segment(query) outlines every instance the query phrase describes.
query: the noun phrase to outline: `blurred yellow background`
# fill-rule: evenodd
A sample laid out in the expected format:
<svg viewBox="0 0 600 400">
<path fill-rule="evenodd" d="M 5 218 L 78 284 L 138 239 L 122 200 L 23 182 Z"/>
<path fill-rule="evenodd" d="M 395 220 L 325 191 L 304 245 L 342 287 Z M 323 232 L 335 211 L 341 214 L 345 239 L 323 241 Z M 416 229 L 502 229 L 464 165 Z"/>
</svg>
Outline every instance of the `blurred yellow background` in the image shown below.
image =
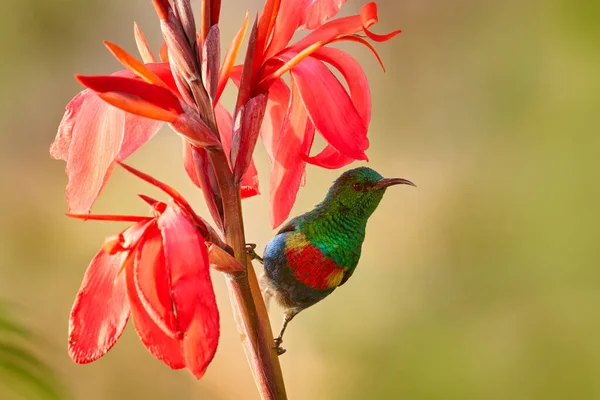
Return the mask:
<svg viewBox="0 0 600 400">
<path fill-rule="evenodd" d="M 377 45 L 388 71 L 383 73 L 367 49 L 347 45 L 369 73 L 373 98 L 370 165 L 384 175 L 410 178 L 419 186 L 391 188 L 370 222 L 359 268 L 351 280 L 328 299 L 295 318 L 286 336 L 287 353 L 281 360 L 290 399 L 458 399 L 465 400 L 600 399 L 600 189 L 600 51 L 600 3 L 589 1 L 379 0 L 381 23 L 373 29 L 379 33 L 402 27 L 404 33 L 390 42 Z M 187 371 L 173 372 L 146 352 L 130 326 L 110 353 L 92 365 L 78 366 L 70 361 L 66 349 L 68 314 L 84 272 L 105 236 L 122 228 L 120 224 L 76 221 L 66 218 L 64 163 L 49 159 L 48 150 L 67 102 L 81 89 L 72 74 L 106 74 L 121 68 L 101 43 L 110 39 L 134 53 L 133 20 L 139 23 L 156 51 L 162 39 L 150 0 L 3 0 L 0 4 L 0 132 L 0 224 L 0 301 L 38 336 L 34 349 L 56 373 L 74 400 L 124 399 L 258 399 L 236 331 L 222 277 L 213 275 L 223 324 L 219 350 L 205 377 L 197 383 Z M 169 183 L 185 194 L 204 216 L 208 216 L 200 193 L 192 187 L 182 168 L 179 139 L 166 128 L 128 161 L 133 165 Z M 157 192 L 122 171 L 116 172 L 94 209 L 101 213 L 143 213 L 147 208 L 134 195 Z M 268 195 L 245 201 L 247 238 L 263 247 L 272 235 L 268 218 Z M 306 187 L 301 190 L 293 214 L 304 212 L 321 200 L 330 183 L 340 172 L 309 167 Z M 254 12 L 262 7 L 262 0 L 223 0 L 221 31 L 224 46 L 228 45 L 248 9 Z M 14 391 L 0 374 L 0 399 L 36 399 L 34 391 Z M 265 195 L 268 191 L 268 165 L 263 148 L 255 152 Z M 342 13 L 357 13 L 363 1 L 349 0 Z M 279 327 L 281 311 L 270 312 L 274 326 Z M 231 91 L 223 99 L 231 105 Z"/>
</svg>

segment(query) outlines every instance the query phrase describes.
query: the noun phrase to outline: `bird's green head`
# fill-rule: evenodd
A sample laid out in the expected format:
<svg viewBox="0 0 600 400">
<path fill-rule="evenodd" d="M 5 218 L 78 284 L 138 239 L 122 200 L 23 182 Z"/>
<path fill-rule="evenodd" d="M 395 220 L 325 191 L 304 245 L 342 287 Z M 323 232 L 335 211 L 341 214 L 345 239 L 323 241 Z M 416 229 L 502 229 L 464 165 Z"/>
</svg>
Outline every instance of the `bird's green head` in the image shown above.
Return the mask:
<svg viewBox="0 0 600 400">
<path fill-rule="evenodd" d="M 385 178 L 373 169 L 366 167 L 359 167 L 345 172 L 333 183 L 325 199 L 321 205 L 339 210 L 355 213 L 359 216 L 367 218 L 374 212 L 388 187 L 393 185 L 404 184 L 415 186 L 411 181 L 401 178 Z"/>
</svg>

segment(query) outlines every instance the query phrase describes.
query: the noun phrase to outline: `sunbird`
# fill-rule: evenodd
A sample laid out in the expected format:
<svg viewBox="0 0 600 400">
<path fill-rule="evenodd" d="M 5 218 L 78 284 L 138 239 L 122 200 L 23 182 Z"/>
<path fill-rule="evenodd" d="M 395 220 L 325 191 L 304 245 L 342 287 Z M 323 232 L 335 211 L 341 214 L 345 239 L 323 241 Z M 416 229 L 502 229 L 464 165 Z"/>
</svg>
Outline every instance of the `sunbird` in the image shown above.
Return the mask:
<svg viewBox="0 0 600 400">
<path fill-rule="evenodd" d="M 410 181 L 402 178 L 385 178 L 373 169 L 366 167 L 360 167 L 345 172 L 333 182 L 324 200 L 312 210 L 292 219 L 281 227 L 274 238 L 266 246 L 262 259 L 255 253 L 251 244 L 249 251 L 254 258 L 262 262 L 264 266 L 264 275 L 261 279 L 261 286 L 267 303 L 272 296 L 284 308 L 284 321 L 279 335 L 275 340 L 275 348 L 280 356 L 286 351 L 281 346 L 287 325 L 298 313 L 322 300 L 343 284 L 353 275 L 360 258 L 362 244 L 364 240 L 367 221 L 379 204 L 388 186 L 401 184 L 417 186 Z"/>
</svg>

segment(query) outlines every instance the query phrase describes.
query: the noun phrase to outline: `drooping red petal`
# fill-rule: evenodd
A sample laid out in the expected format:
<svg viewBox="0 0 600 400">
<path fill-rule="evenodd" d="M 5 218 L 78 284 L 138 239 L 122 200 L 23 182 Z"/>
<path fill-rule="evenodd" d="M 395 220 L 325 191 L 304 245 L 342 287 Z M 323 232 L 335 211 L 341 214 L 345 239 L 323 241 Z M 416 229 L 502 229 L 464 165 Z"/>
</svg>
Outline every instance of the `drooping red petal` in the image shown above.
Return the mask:
<svg viewBox="0 0 600 400">
<path fill-rule="evenodd" d="M 170 206 L 158 219 L 158 226 L 161 231 L 165 257 L 171 280 L 171 299 L 176 312 L 180 329 L 184 332 L 183 346 L 186 365 L 196 378 L 200 378 L 216 352 L 220 332 L 219 323 L 219 316 L 209 271 L 209 261 L 204 239 L 194 227 L 186 215 L 176 206 Z"/>
<path fill-rule="evenodd" d="M 297 86 L 293 79 L 291 101 L 282 129 L 281 137 L 275 153 L 275 160 L 272 167 L 270 179 L 271 209 L 271 224 L 274 229 L 287 219 L 293 205 L 304 174 L 306 162 L 300 156 L 309 152 L 314 136 L 314 128 L 308 117 Z"/>
<path fill-rule="evenodd" d="M 258 91 L 266 90 L 270 87 L 273 81 L 292 69 L 299 63 L 307 57 L 311 55 L 323 45 L 321 42 L 317 42 L 300 51 L 292 56 L 289 54 L 291 57 L 284 63 L 277 68 L 272 70 L 268 70 L 265 74 L 265 76 L 261 76 L 261 81 L 259 82 Z"/>
<path fill-rule="evenodd" d="M 291 46 L 282 53 L 287 53 L 289 52 L 295 54 L 312 45 L 321 41 L 324 45 L 332 41 L 340 35 L 353 34 L 362 30 L 362 26 L 360 16 L 356 15 L 336 19 L 328 22 L 322 25 Z"/>
<path fill-rule="evenodd" d="M 367 137 L 367 128 L 364 122 L 345 89 L 329 69 L 321 62 L 313 58 L 309 57 L 296 66 L 291 72 L 292 76 L 297 84 L 302 100 L 315 127 L 331 145 L 347 156 L 359 160 L 367 160 L 365 152 L 369 145 Z"/>
<path fill-rule="evenodd" d="M 82 84 L 96 92 L 102 99 L 115 106 L 131 113 L 149 118 L 170 122 L 174 122 L 180 114 L 183 114 L 183 109 L 177 97 L 171 90 L 145 82 L 140 80 L 117 76 L 82 76 L 78 75 L 77 78 Z"/>
<path fill-rule="evenodd" d="M 232 141 L 231 158 L 231 163 L 233 166 L 234 178 L 241 181 L 244 175 L 247 171 L 252 161 L 253 153 L 259 134 L 266 106 L 267 98 L 267 94 L 260 94 L 250 99 L 244 106 L 240 113 L 240 119 L 241 123 L 238 131 L 236 131 Z"/>
<path fill-rule="evenodd" d="M 129 113 L 125 113 L 124 132 L 124 136 L 117 158 L 118 161 L 123 161 L 151 139 L 160 129 L 163 126 L 164 122 L 142 117 Z"/>
<path fill-rule="evenodd" d="M 315 29 L 320 26 L 326 21 L 330 19 L 336 15 L 347 0 L 319 0 L 311 2 L 310 6 L 304 10 L 302 19 L 299 24 L 299 29 Z"/>
<path fill-rule="evenodd" d="M 260 135 L 266 149 L 271 164 L 273 164 L 277 144 L 280 142 L 281 130 L 287 111 L 290 100 L 290 90 L 283 80 L 279 78 L 270 86 L 265 113 L 261 127 Z"/>
<path fill-rule="evenodd" d="M 337 169 L 345 166 L 355 161 L 353 158 L 349 157 L 343 155 L 332 146 L 328 144 L 320 153 L 315 156 L 311 157 L 307 155 L 303 154 L 301 156 L 307 163 L 329 169 Z"/>
<path fill-rule="evenodd" d="M 178 322 L 171 303 L 170 286 L 170 271 L 168 271 L 163 251 L 162 238 L 159 229 L 153 229 L 148 232 L 136 251 L 133 268 L 134 272 L 133 278 L 138 297 L 146 312 L 157 326 L 168 336 L 175 339 L 180 339 L 183 335 Z"/>
<path fill-rule="evenodd" d="M 50 154 L 52 158 L 67 161 L 72 141 L 72 134 L 79 115 L 79 111 L 87 98 L 91 96 L 89 90 L 84 90 L 76 95 L 67 105 L 65 113 L 59 125 L 57 136 L 51 145 L 50 150 Z"/>
<path fill-rule="evenodd" d="M 349 41 L 358 43 L 363 45 L 368 48 L 371 52 L 376 58 L 382 69 L 385 73 L 386 69 L 385 66 L 380 56 L 374 46 L 362 37 L 357 34 L 352 34 L 348 35 L 344 35 L 340 36 L 332 42 L 345 41 Z"/>
<path fill-rule="evenodd" d="M 377 11 L 377 7 L 375 3 L 371 2 L 364 5 L 361 9 L 360 15 L 350 16 L 336 19 L 323 24 L 283 52 L 288 57 L 295 55 L 304 49 L 316 43 L 320 42 L 324 45 L 333 41 L 341 36 L 353 34 L 362 31 L 371 39 L 378 42 L 387 41 L 402 31 L 397 30 L 385 35 L 378 35 L 371 32 L 367 29 L 378 21 Z"/>
<path fill-rule="evenodd" d="M 87 270 L 71 311 L 69 322 L 69 344 L 68 349 L 70 357 L 77 363 L 81 364 L 91 362 L 101 357 L 115 344 L 125 328 L 129 315 L 129 306 L 127 301 L 125 284 L 123 275 L 119 275 L 119 270 L 127 254 L 121 253 L 110 255 L 102 249 L 91 262 Z"/>
<path fill-rule="evenodd" d="M 374 2 L 369 2 L 362 7 L 360 13 L 361 22 L 363 30 L 368 37 L 372 40 L 378 42 L 384 42 L 392 38 L 401 32 L 401 30 L 397 30 L 383 35 L 376 34 L 371 32 L 368 28 L 378 22 L 377 4 Z"/>
<path fill-rule="evenodd" d="M 232 118 L 227 109 L 220 104 L 215 107 L 215 115 L 216 117 L 222 145 L 224 151 L 227 156 L 228 160 L 231 164 L 230 156 L 232 143 L 232 127 L 233 125 Z M 241 184 L 241 194 L 242 198 L 248 198 L 260 194 L 259 189 L 258 173 L 254 161 L 251 160 L 250 165 L 243 177 Z"/>
<path fill-rule="evenodd" d="M 241 187 L 241 198 L 243 199 L 255 196 L 260 194 L 259 187 L 259 183 L 258 172 L 253 159 L 250 164 L 247 170 L 244 174 L 240 185 Z"/>
<path fill-rule="evenodd" d="M 95 93 L 89 90 L 81 93 L 72 101 L 74 108 L 67 107 L 67 114 L 72 115 L 63 120 L 55 143 L 63 143 L 55 146 L 54 155 L 62 157 L 66 156 L 67 163 L 66 170 L 69 179 L 66 190 L 69 211 L 75 213 L 88 213 L 105 184 L 114 167 L 113 163 L 118 155 L 124 133 L 123 129 L 125 118 L 124 112 L 107 104 L 97 97 Z M 70 143 L 68 155 L 64 154 L 65 144 L 64 140 L 68 137 L 67 131 L 70 127 Z"/>
<path fill-rule="evenodd" d="M 338 70 L 347 82 L 353 104 L 363 120 L 366 127 L 369 127 L 371 116 L 371 97 L 367 77 L 359 62 L 346 52 L 335 48 L 323 47 L 314 52 L 313 57 L 320 60 L 328 63 Z"/>
<path fill-rule="evenodd" d="M 50 153 L 53 158 L 67 161 L 66 171 L 69 177 L 67 188 L 67 198 L 70 211 L 76 213 L 87 213 L 112 172 L 114 160 L 124 160 L 152 137 L 162 127 L 162 122 L 140 117 L 115 108 L 104 102 L 92 91 L 86 89 L 75 96 L 67 106 L 56 137 L 50 148 Z M 159 77 L 170 88 L 175 86 L 168 63 L 150 63 L 145 66 Z M 113 74 L 120 77 L 134 77 L 132 72 L 125 70 Z"/>
<path fill-rule="evenodd" d="M 138 296 L 134 279 L 134 269 L 131 265 L 126 270 L 126 279 L 127 293 L 131 310 L 132 321 L 140 339 L 148 351 L 159 360 L 173 369 L 180 369 L 185 367 L 185 363 L 181 346 L 180 341 L 172 338 L 165 334 L 163 330 L 155 324 L 154 320 L 149 316 L 143 304 Z"/>
<path fill-rule="evenodd" d="M 134 34 L 137 47 L 140 55 L 142 59 L 145 63 L 156 62 L 156 58 L 154 56 L 140 27 L 134 21 Z"/>
</svg>

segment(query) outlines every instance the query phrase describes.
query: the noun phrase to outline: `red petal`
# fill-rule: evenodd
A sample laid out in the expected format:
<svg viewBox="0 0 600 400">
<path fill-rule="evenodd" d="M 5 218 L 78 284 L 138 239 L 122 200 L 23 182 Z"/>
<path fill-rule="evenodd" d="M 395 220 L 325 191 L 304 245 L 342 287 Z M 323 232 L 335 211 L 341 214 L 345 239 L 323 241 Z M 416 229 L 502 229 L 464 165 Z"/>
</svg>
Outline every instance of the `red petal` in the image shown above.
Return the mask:
<svg viewBox="0 0 600 400">
<path fill-rule="evenodd" d="M 142 342 L 148 351 L 158 359 L 173 369 L 180 369 L 186 367 L 180 342 L 166 335 L 162 329 L 157 326 L 153 320 L 148 314 L 144 306 L 137 295 L 134 279 L 134 270 L 131 266 L 126 269 L 126 276 L 127 292 L 131 309 L 131 315 L 134 326 Z"/>
<path fill-rule="evenodd" d="M 211 4 L 210 3 L 211 17 L 211 24 L 213 25 L 218 23 L 219 21 L 220 14 L 221 10 L 221 0 L 209 0 Z"/>
<path fill-rule="evenodd" d="M 328 144 L 320 153 L 313 157 L 309 157 L 303 154 L 301 157 L 308 163 L 314 165 L 329 169 L 337 169 L 347 165 L 355 161 L 353 158 L 347 157 L 343 155 L 332 146 Z"/>
<path fill-rule="evenodd" d="M 58 132 L 56 137 L 50 148 L 50 154 L 52 158 L 68 161 L 68 158 L 71 145 L 73 130 L 77 121 L 79 111 L 86 99 L 94 95 L 88 90 L 84 90 L 76 95 L 67 105 L 65 113 L 59 125 Z"/>
<path fill-rule="evenodd" d="M 158 16 L 160 20 L 166 20 L 171 7 L 170 6 L 169 0 L 152 0 Z"/>
<path fill-rule="evenodd" d="M 377 10 L 377 5 L 372 2 L 365 5 L 361 8 L 361 14 L 359 15 L 340 18 L 330 21 L 319 27 L 289 48 L 285 53 L 291 53 L 293 55 L 314 44 L 320 42 L 324 45 L 333 41 L 340 36 L 352 34 L 362 31 L 370 38 L 375 41 L 382 42 L 390 39 L 401 32 L 398 30 L 385 35 L 377 35 L 367 29 L 378 21 Z"/>
<path fill-rule="evenodd" d="M 261 138 L 265 146 L 271 164 L 273 164 L 275 151 L 280 139 L 282 125 L 285 118 L 290 100 L 290 90 L 283 80 L 280 78 L 273 83 L 269 89 L 267 105 L 261 128 Z"/>
<path fill-rule="evenodd" d="M 166 184 L 156 179 L 151 176 L 140 171 L 124 163 L 119 162 L 119 165 L 125 169 L 129 172 L 141 179 L 147 182 L 161 190 L 167 194 L 181 207 L 187 211 L 190 216 L 195 217 L 197 216 L 190 204 L 185 200 L 182 195 L 173 188 Z M 197 219 L 196 221 L 201 223 L 201 219 Z"/>
<path fill-rule="evenodd" d="M 104 41 L 104 44 L 120 63 L 135 75 L 141 78 L 148 83 L 167 88 L 166 86 L 158 76 L 143 63 L 122 48 L 115 44 L 108 41 Z"/>
<path fill-rule="evenodd" d="M 347 0 L 319 0 L 312 2 L 312 5 L 304 10 L 303 17 L 299 25 L 300 25 L 299 29 L 315 29 L 322 25 L 326 21 L 330 19 L 336 15 Z"/>
<path fill-rule="evenodd" d="M 366 160 L 367 158 L 364 151 L 368 148 L 367 129 L 361 117 L 344 88 L 330 70 L 321 62 L 309 57 L 295 67 L 291 73 L 297 84 L 303 102 L 315 127 L 331 145 L 347 156 L 359 160 Z"/>
<path fill-rule="evenodd" d="M 392 38 L 401 32 L 401 30 L 397 30 L 385 35 L 380 35 L 370 32 L 368 28 L 378 22 L 377 8 L 377 4 L 374 2 L 370 2 L 361 7 L 360 15 L 362 27 L 366 35 L 372 40 L 379 42 L 383 42 L 388 40 Z"/>
<path fill-rule="evenodd" d="M 340 35 L 351 34 L 362 31 L 362 26 L 360 16 L 356 15 L 337 19 L 330 21 L 319 27 L 291 46 L 285 51 L 286 55 L 289 52 L 295 54 L 316 43 L 320 42 L 324 45 L 332 41 Z"/>
<path fill-rule="evenodd" d="M 169 58 L 168 49 L 166 42 L 162 44 L 159 50 L 159 56 L 162 62 L 169 62 Z"/>
<path fill-rule="evenodd" d="M 354 59 L 351 55 L 339 49 L 326 47 L 328 48 L 321 48 L 314 52 L 313 57 L 330 64 L 340 72 L 348 84 L 353 104 L 363 120 L 366 127 L 368 127 L 371 119 L 371 97 L 368 82 L 366 75 L 358 61 Z"/>
<path fill-rule="evenodd" d="M 227 109 L 220 104 L 215 107 L 215 114 L 222 144 L 224 152 L 227 156 L 228 160 L 231 164 L 230 156 L 232 143 L 232 118 Z M 259 189 L 258 173 L 253 160 L 251 160 L 250 165 L 243 177 L 241 184 L 241 194 L 242 198 L 248 198 L 260 194 Z"/>
<path fill-rule="evenodd" d="M 258 172 L 256 168 L 255 164 L 252 159 L 247 170 L 244 174 L 241 183 L 241 198 L 243 199 L 255 196 L 260 194 L 259 187 L 259 183 Z"/>
<path fill-rule="evenodd" d="M 271 194 L 271 222 L 273 228 L 277 227 L 288 217 L 296 198 L 297 193 L 302 181 L 306 163 L 301 158 L 301 154 L 307 154 L 314 139 L 314 128 L 309 120 L 296 84 L 292 80 L 292 90 L 291 103 L 285 120 L 283 124 L 281 137 L 275 156 L 275 161 L 273 165 L 270 178 Z"/>
<path fill-rule="evenodd" d="M 77 76 L 77 79 L 85 86 L 97 92 L 102 99 L 115 106 L 131 113 L 149 118 L 170 122 L 175 121 L 180 114 L 183 114 L 183 109 L 177 97 L 171 90 L 145 82 L 140 80 L 116 76 Z"/>
<path fill-rule="evenodd" d="M 275 24 L 273 34 L 266 53 L 265 58 L 266 59 L 270 58 L 286 47 L 292 38 L 304 16 L 308 5 L 311 3 L 317 3 L 320 1 L 308 0 L 283 0 Z"/>
<path fill-rule="evenodd" d="M 124 131 L 124 136 L 118 153 L 117 160 L 122 161 L 127 158 L 143 145 L 149 141 L 160 129 L 165 122 L 137 116 L 126 112 L 125 116 Z"/>
<path fill-rule="evenodd" d="M 183 150 L 183 156 L 184 168 L 189 177 L 193 184 L 200 188 L 201 188 L 201 183 L 202 181 L 199 175 L 199 172 L 194 159 L 194 154 L 195 149 L 199 150 L 204 151 L 204 149 L 197 149 L 192 145 L 184 138 L 182 138 Z"/>
<path fill-rule="evenodd" d="M 170 290 L 170 275 L 166 263 L 163 251 L 162 238 L 158 229 L 153 229 L 148 232 L 143 241 L 138 248 L 135 255 L 134 267 L 134 283 L 137 295 L 146 312 L 157 326 L 168 336 L 172 338 L 177 339 L 181 337 L 182 333 L 171 303 Z"/>
<path fill-rule="evenodd" d="M 156 62 L 156 58 L 154 56 L 140 27 L 134 22 L 134 34 L 137 47 L 140 55 L 142 59 L 145 63 Z"/>
<path fill-rule="evenodd" d="M 124 277 L 119 272 L 126 253 L 110 255 L 101 250 L 91 262 L 87 270 L 71 311 L 69 322 L 69 356 L 77 363 L 88 363 L 97 359 L 106 353 L 116 342 L 125 328 L 129 315 L 129 306 L 127 301 Z"/>
<path fill-rule="evenodd" d="M 69 211 L 75 213 L 87 213 L 103 188 L 114 167 L 114 161 L 118 155 L 123 140 L 125 116 L 124 112 L 107 104 L 100 99 L 91 91 L 86 91 L 81 94 L 79 108 L 72 110 L 75 121 L 71 133 L 71 140 L 66 169 L 69 179 L 66 190 Z M 67 135 L 59 130 L 59 135 L 64 139 Z M 60 127 L 67 129 L 66 125 Z"/>
<path fill-rule="evenodd" d="M 115 108 L 100 100 L 96 94 L 89 90 L 84 90 L 74 97 L 68 105 L 55 140 L 50 149 L 51 157 L 67 161 L 67 173 L 69 177 L 67 188 L 67 196 L 70 212 L 87 213 L 112 172 L 114 159 L 124 160 L 154 135 L 162 125 L 161 121 L 156 121 L 130 114 Z M 170 87 L 175 86 L 168 63 L 153 63 L 145 66 Z M 133 77 L 131 71 L 118 71 L 114 76 Z"/>
<path fill-rule="evenodd" d="M 158 219 L 158 225 L 162 235 L 165 256 L 171 279 L 171 296 L 181 330 L 185 332 L 183 344 L 186 365 L 197 378 L 201 377 L 216 352 L 219 335 L 219 316 L 209 271 L 209 264 L 207 250 L 202 237 L 194 227 L 185 214 L 177 207 L 169 207 Z"/>
<path fill-rule="evenodd" d="M 177 87 L 174 80 L 170 66 L 169 62 L 158 62 L 154 63 L 148 63 L 144 65 L 154 73 L 175 93 L 177 93 Z M 117 76 L 134 77 L 130 72 L 125 70 L 113 74 Z"/>
</svg>

